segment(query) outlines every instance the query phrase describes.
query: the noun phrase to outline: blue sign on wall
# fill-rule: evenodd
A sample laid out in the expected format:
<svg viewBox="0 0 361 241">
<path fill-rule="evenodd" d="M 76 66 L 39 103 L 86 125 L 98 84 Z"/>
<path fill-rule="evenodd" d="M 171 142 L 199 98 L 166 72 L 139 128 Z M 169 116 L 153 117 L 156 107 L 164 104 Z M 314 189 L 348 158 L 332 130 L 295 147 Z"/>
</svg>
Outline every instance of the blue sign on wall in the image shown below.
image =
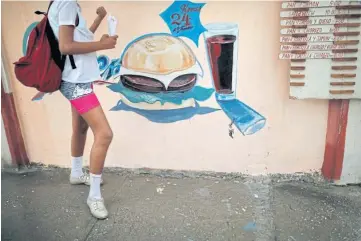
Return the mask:
<svg viewBox="0 0 361 241">
<path fill-rule="evenodd" d="M 163 12 L 160 15 L 165 22 L 168 26 L 172 35 L 176 37 L 184 36 L 191 39 L 198 47 L 199 37 L 206 29 L 202 24 L 200 20 L 200 14 L 201 10 L 205 3 L 193 3 L 189 1 L 176 1 L 171 5 Z"/>
</svg>

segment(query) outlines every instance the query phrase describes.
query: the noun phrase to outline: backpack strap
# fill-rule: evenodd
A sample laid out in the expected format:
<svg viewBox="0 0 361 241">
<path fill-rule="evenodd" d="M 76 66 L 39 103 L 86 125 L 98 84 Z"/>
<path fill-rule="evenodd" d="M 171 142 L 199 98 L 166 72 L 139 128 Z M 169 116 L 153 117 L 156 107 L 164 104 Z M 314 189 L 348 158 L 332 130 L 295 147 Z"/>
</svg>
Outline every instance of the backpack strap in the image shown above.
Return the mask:
<svg viewBox="0 0 361 241">
<path fill-rule="evenodd" d="M 76 67 L 73 55 L 68 55 L 72 68 L 72 69 L 76 69 Z"/>
<path fill-rule="evenodd" d="M 68 55 L 72 68 L 72 69 L 76 69 L 76 67 L 73 55 Z M 76 28 L 79 24 L 79 17 L 77 13 L 77 15 L 75 24 Z"/>
<path fill-rule="evenodd" d="M 72 69 L 76 69 L 76 67 L 73 55 L 67 55 L 69 58 L 72 68 Z M 48 7 L 47 13 L 49 12 L 50 8 L 54 2 L 54 0 L 51 0 Z M 75 26 L 77 27 L 79 24 L 79 18 L 78 14 L 77 14 Z M 66 58 L 66 55 L 64 55 L 64 58 Z"/>
<path fill-rule="evenodd" d="M 48 7 L 47 12 L 48 13 L 52 4 L 53 4 L 54 0 L 51 0 Z"/>
<path fill-rule="evenodd" d="M 77 27 L 79 24 L 79 18 L 78 13 L 76 19 L 75 25 L 76 24 L 75 26 Z"/>
</svg>

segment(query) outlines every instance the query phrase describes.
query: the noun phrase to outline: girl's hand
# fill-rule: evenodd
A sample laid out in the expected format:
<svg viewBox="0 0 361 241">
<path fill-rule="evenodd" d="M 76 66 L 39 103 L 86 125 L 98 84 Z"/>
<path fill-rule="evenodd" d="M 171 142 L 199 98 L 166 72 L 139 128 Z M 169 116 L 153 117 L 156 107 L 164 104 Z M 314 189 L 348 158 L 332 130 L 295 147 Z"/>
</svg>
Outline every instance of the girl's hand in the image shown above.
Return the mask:
<svg viewBox="0 0 361 241">
<path fill-rule="evenodd" d="M 107 12 L 104 7 L 100 6 L 102 7 L 97 8 L 96 13 L 102 20 L 107 14 Z"/>
<path fill-rule="evenodd" d="M 102 46 L 102 49 L 111 49 L 115 48 L 117 41 L 118 36 L 116 35 L 117 36 L 112 36 L 110 37 L 109 35 L 105 34 L 101 37 L 100 42 Z"/>
</svg>

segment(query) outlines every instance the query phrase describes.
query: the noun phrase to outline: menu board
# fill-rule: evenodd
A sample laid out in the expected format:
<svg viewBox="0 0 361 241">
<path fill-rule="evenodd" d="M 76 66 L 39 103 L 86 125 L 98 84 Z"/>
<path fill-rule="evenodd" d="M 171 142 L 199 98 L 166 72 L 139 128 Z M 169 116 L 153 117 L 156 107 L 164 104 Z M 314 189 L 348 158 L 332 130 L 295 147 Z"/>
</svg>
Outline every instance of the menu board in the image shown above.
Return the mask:
<svg viewBox="0 0 361 241">
<path fill-rule="evenodd" d="M 337 0 L 329 1 L 309 1 L 283 1 L 280 15 L 281 19 L 280 42 L 280 51 L 279 58 L 290 61 L 290 72 L 289 77 L 290 93 L 290 97 L 294 99 L 305 99 L 309 98 L 320 99 L 361 99 L 361 55 L 360 51 L 361 11 L 361 1 L 352 0 L 346 1 Z"/>
</svg>

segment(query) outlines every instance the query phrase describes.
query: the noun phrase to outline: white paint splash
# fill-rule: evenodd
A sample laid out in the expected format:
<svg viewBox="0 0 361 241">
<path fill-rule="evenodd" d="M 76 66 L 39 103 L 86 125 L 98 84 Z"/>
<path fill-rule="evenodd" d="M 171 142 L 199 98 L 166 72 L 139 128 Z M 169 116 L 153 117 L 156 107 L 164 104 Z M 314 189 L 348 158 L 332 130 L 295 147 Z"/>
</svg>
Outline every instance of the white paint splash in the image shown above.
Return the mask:
<svg viewBox="0 0 361 241">
<path fill-rule="evenodd" d="M 163 194 L 164 188 L 159 187 L 156 189 L 157 193 L 162 194 Z"/>
</svg>

